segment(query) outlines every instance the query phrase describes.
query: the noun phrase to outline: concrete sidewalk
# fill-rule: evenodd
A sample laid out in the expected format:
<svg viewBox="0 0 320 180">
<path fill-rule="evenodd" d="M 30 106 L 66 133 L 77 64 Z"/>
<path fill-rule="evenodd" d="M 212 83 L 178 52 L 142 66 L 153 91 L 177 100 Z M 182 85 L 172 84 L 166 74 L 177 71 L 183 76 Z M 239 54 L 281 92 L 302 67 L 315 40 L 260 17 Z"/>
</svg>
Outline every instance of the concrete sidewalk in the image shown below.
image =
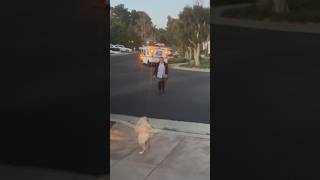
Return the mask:
<svg viewBox="0 0 320 180">
<path fill-rule="evenodd" d="M 193 137 L 197 137 L 209 139 L 210 137 L 210 124 L 191 122 L 178 121 L 165 119 L 151 118 L 149 118 L 150 122 L 151 125 L 155 128 L 159 130 L 159 131 L 167 134 L 178 135 Z M 119 122 L 129 127 L 133 128 L 137 122 L 138 118 L 139 117 L 126 115 L 116 114 L 110 114 L 110 120 L 115 122 Z"/>
<path fill-rule="evenodd" d="M 138 153 L 140 149 L 137 143 L 136 136 L 131 125 L 129 124 L 125 124 L 126 121 L 119 121 L 112 127 L 112 131 L 120 132 L 119 139 L 113 140 L 110 141 L 110 179 L 113 180 L 189 180 L 210 180 L 210 136 L 198 137 L 191 133 L 191 135 L 187 136 L 188 133 L 179 134 L 179 132 L 169 133 L 170 130 L 157 132 L 151 140 L 151 148 L 142 155 Z"/>
</svg>

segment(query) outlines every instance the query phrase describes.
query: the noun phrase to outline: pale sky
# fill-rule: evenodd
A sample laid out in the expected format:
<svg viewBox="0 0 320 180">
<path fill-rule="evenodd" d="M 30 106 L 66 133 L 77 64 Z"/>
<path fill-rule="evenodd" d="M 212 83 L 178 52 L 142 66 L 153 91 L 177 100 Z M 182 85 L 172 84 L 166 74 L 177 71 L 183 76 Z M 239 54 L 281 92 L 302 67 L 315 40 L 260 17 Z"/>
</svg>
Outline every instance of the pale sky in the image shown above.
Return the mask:
<svg viewBox="0 0 320 180">
<path fill-rule="evenodd" d="M 194 4 L 194 0 L 110 0 L 110 4 L 112 7 L 119 4 L 124 4 L 126 9 L 127 7 L 129 11 L 134 10 L 140 11 L 144 11 L 151 17 L 153 24 L 157 26 L 157 28 L 164 28 L 166 27 L 167 19 L 168 14 L 172 17 L 177 18 L 178 14 L 182 11 L 185 6 L 188 5 L 192 6 Z M 208 8 L 210 0 L 203 0 L 203 5 Z"/>
</svg>

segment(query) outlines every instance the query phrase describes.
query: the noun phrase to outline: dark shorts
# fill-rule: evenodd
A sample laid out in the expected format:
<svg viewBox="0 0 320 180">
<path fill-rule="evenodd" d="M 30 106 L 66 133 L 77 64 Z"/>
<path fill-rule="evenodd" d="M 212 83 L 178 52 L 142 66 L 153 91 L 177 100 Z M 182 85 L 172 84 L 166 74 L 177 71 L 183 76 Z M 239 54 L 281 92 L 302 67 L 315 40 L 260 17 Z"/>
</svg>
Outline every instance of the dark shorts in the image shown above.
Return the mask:
<svg viewBox="0 0 320 180">
<path fill-rule="evenodd" d="M 166 81 L 165 80 L 165 78 L 156 78 L 158 82 Z"/>
</svg>

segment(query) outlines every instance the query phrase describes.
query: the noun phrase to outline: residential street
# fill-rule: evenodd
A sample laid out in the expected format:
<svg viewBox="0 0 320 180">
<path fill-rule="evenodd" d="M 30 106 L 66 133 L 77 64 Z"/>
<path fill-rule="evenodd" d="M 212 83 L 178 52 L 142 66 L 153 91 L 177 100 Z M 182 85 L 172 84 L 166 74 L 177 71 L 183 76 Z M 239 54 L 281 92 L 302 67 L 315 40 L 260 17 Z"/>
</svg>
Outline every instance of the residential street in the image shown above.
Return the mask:
<svg viewBox="0 0 320 180">
<path fill-rule="evenodd" d="M 165 96 L 158 96 L 157 82 L 152 80 L 153 67 L 146 66 L 137 61 L 137 54 L 130 54 L 132 55 L 114 56 L 110 56 L 110 113 L 140 116 L 146 116 L 156 118 L 169 119 L 182 121 L 206 123 L 210 123 L 210 73 L 185 71 L 179 70 L 169 69 L 169 78 L 167 82 L 167 90 Z"/>
</svg>

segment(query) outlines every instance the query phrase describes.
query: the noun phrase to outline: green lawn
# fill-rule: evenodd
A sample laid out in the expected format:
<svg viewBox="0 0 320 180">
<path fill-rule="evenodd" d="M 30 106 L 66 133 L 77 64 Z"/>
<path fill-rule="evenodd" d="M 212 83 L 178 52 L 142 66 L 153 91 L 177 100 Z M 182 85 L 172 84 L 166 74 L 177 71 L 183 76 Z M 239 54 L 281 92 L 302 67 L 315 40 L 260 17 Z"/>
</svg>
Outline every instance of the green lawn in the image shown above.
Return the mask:
<svg viewBox="0 0 320 180">
<path fill-rule="evenodd" d="M 256 5 L 253 5 L 248 7 L 228 10 L 223 13 L 223 16 L 228 17 L 239 18 L 243 18 L 259 20 L 281 21 L 296 22 L 304 23 L 307 22 L 320 22 L 320 0 L 288 0 L 290 12 L 285 14 L 273 14 L 270 7 L 267 7 L 263 8 Z"/>
<path fill-rule="evenodd" d="M 181 65 L 181 67 L 196 68 L 205 69 L 209 69 L 210 67 L 210 58 L 201 58 L 200 61 L 200 66 L 198 66 L 198 67 L 194 65 L 194 61 L 190 61 L 188 62 L 190 63 L 186 64 Z"/>
<path fill-rule="evenodd" d="M 187 61 L 187 60 L 181 57 L 176 57 L 178 56 L 168 59 L 169 64 L 180 63 L 186 63 Z"/>
<path fill-rule="evenodd" d="M 196 67 L 196 68 L 206 69 L 210 68 L 210 57 L 201 57 L 200 60 L 200 65 L 201 66 L 197 67 L 194 65 L 194 60 L 185 59 L 184 57 L 175 56 L 173 57 L 168 60 L 169 64 L 180 63 L 188 63 L 186 64 L 181 65 L 181 67 L 187 67 L 191 68 Z"/>
</svg>

